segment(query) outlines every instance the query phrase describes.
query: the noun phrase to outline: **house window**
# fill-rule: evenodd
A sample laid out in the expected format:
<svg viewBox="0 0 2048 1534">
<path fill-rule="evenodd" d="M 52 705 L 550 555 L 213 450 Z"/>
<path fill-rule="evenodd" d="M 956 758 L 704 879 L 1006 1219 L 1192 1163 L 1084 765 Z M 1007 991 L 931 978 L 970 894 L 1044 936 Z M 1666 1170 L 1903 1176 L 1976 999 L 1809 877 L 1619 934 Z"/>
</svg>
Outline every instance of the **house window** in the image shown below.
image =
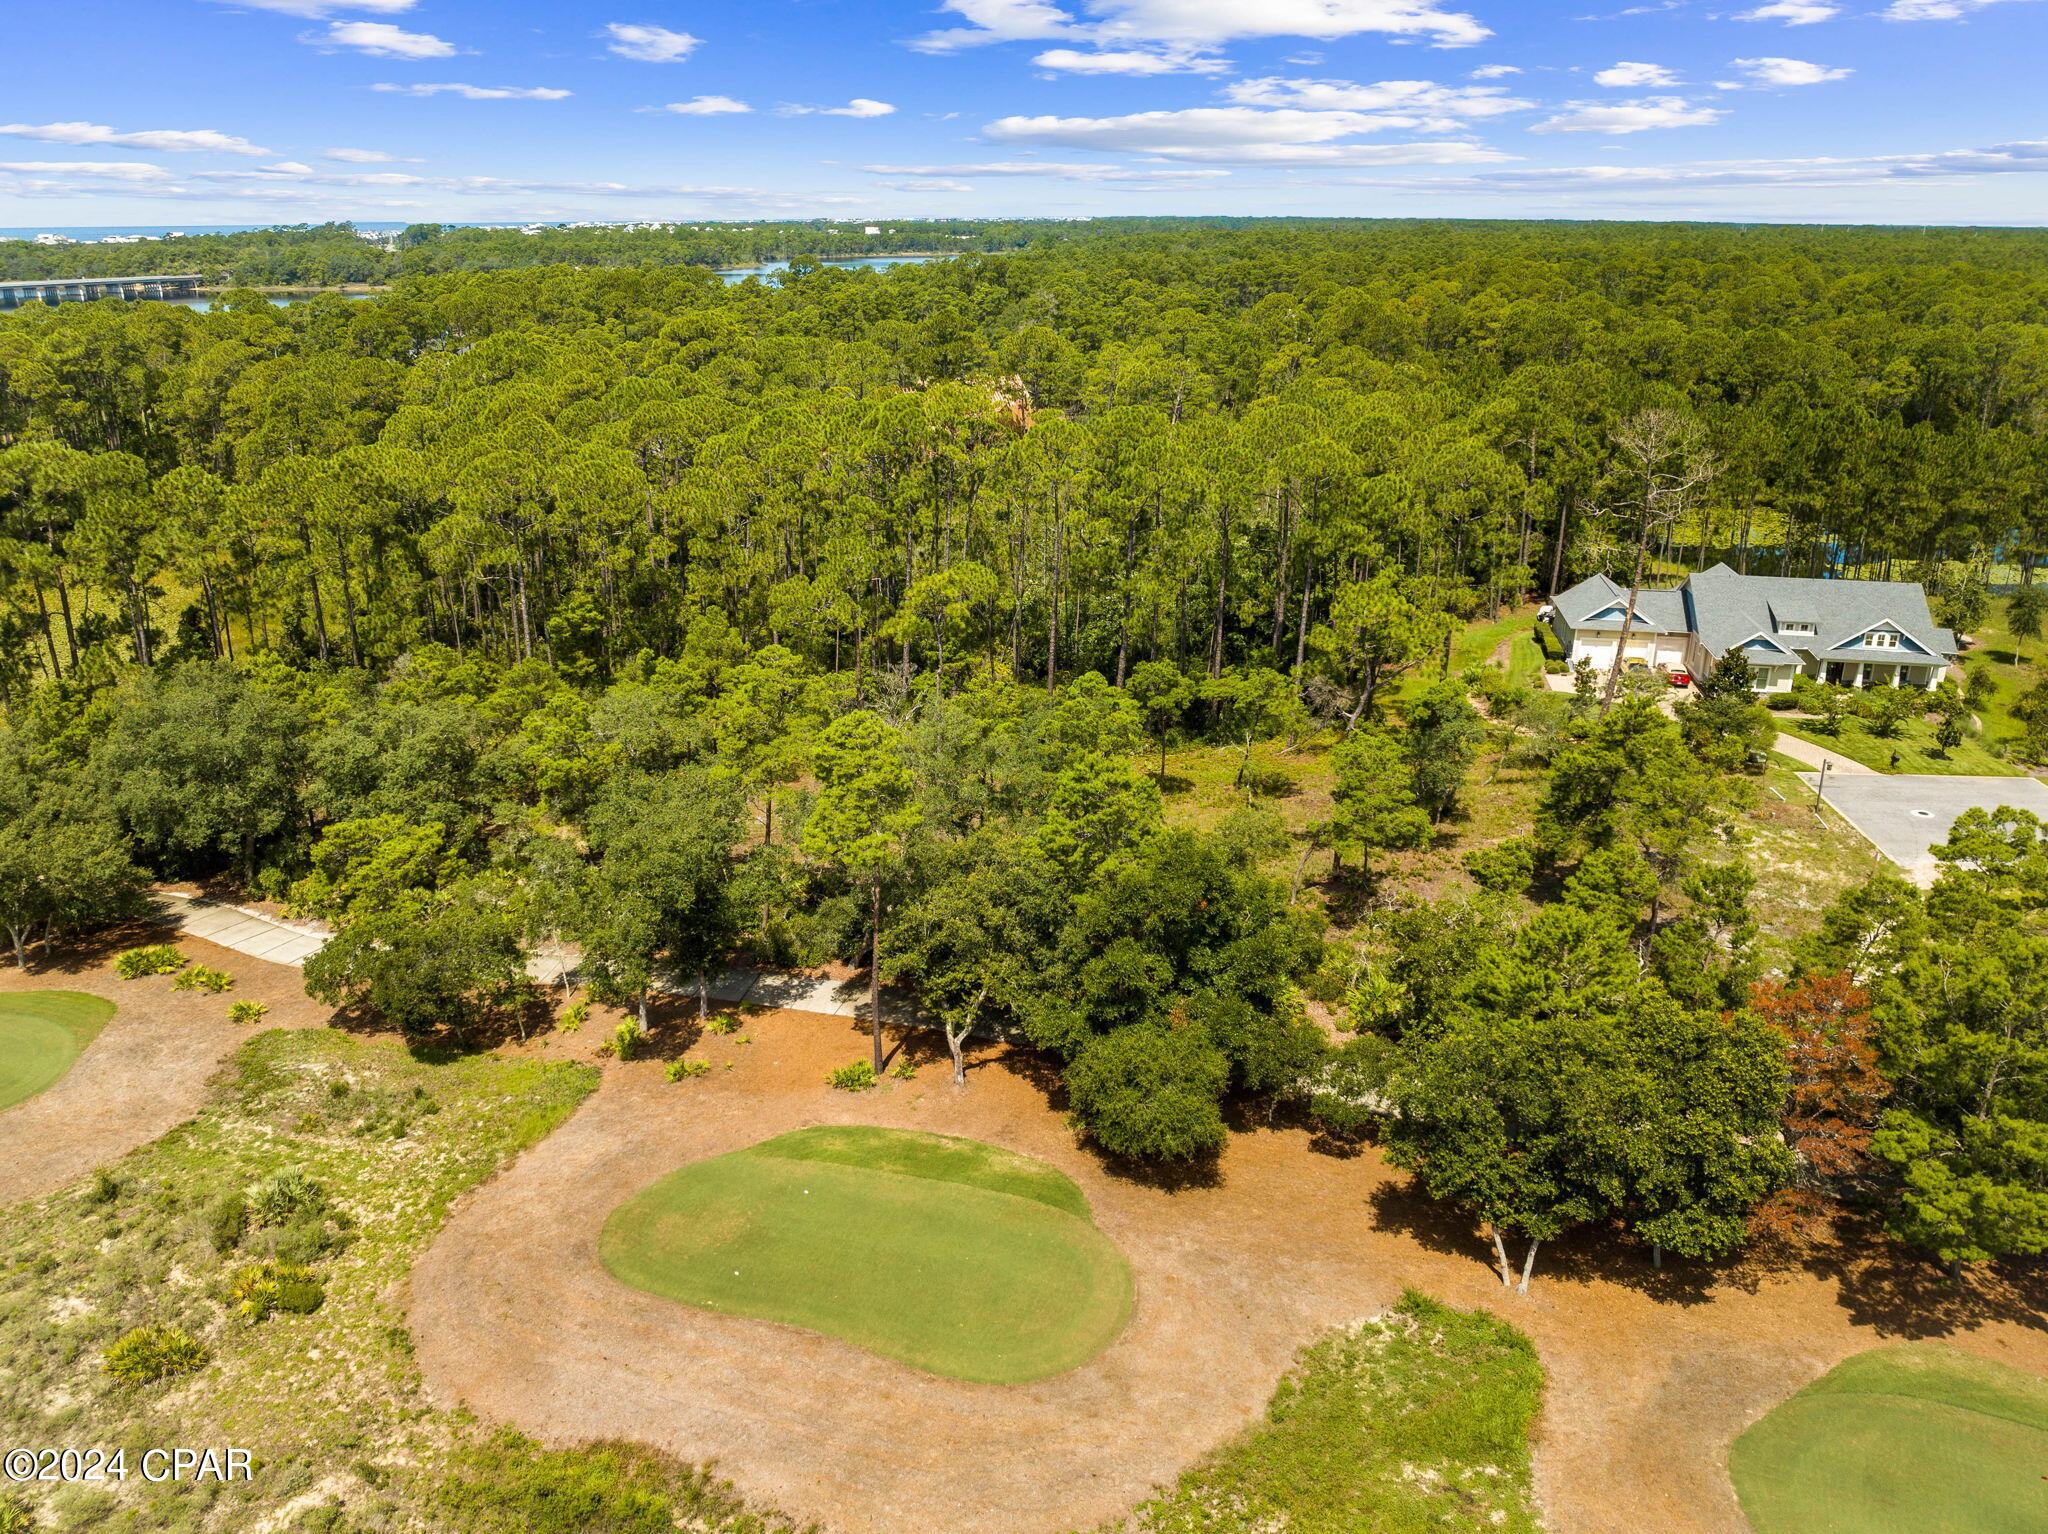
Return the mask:
<svg viewBox="0 0 2048 1534">
<path fill-rule="evenodd" d="M 1778 632 L 1786 634 L 1803 635 L 1813 635 L 1816 631 L 1815 624 L 1808 622 L 1800 622 L 1786 621 L 1778 624 Z"/>
<path fill-rule="evenodd" d="M 1864 637 L 1865 646 L 1876 648 L 1898 648 L 1899 637 L 1896 632 L 1888 630 L 1878 630 L 1867 633 Z"/>
</svg>

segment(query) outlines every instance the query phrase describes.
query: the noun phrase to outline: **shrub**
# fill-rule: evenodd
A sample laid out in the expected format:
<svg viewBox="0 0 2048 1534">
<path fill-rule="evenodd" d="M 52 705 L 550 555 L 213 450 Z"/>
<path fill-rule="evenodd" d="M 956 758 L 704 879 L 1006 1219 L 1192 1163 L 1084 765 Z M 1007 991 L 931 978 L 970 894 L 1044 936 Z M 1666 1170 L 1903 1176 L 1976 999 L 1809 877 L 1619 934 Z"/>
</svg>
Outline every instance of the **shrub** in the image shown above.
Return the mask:
<svg viewBox="0 0 2048 1534">
<path fill-rule="evenodd" d="M 1230 1077 L 1230 1064 L 1199 1027 L 1171 1028 L 1148 1024 L 1122 1028 L 1089 1042 L 1076 1057 L 1064 1077 L 1078 1124 L 1111 1154 L 1138 1159 L 1185 1159 L 1211 1154 L 1222 1147 L 1226 1136 L 1218 1101 Z"/>
<path fill-rule="evenodd" d="M 329 1209 L 329 1198 L 324 1188 L 298 1168 L 287 1168 L 252 1186 L 247 1193 L 248 1214 L 254 1224 L 267 1226 L 289 1224 L 305 1218 L 323 1216 Z"/>
<path fill-rule="evenodd" d="M 638 1028 L 631 1022 L 622 1022 L 615 1028 L 611 1042 L 612 1052 L 617 1059 L 624 1061 L 632 1059 L 636 1050 L 640 1037 Z"/>
<path fill-rule="evenodd" d="M 667 1079 L 672 1082 L 698 1078 L 710 1073 L 712 1068 L 709 1062 L 693 1060 L 676 1060 L 669 1063 L 666 1069 Z"/>
<path fill-rule="evenodd" d="M 205 1216 L 209 1238 L 216 1253 L 225 1254 L 239 1245 L 248 1227 L 248 1204 L 243 1192 L 231 1192 L 213 1201 L 207 1208 Z"/>
<path fill-rule="evenodd" d="M 564 1010 L 558 1025 L 561 1032 L 570 1033 L 578 1031 L 589 1018 L 591 1007 L 590 1001 L 577 1001 Z"/>
<path fill-rule="evenodd" d="M 120 978 L 131 979 L 154 975 L 174 973 L 184 968 L 188 961 L 176 946 L 167 944 L 138 947 L 124 951 L 115 958 L 115 971 Z"/>
<path fill-rule="evenodd" d="M 595 1443 L 572 1449 L 548 1450 L 507 1428 L 484 1443 L 457 1450 L 446 1478 L 423 1483 L 438 1528 L 460 1529 L 466 1534 L 670 1534 L 680 1527 L 769 1532 L 790 1527 L 781 1520 L 763 1520 L 750 1515 L 728 1487 L 703 1469 L 683 1466 L 648 1448 L 622 1443 Z"/>
<path fill-rule="evenodd" d="M 1764 696 L 1763 700 L 1765 708 L 1774 712 L 1785 712 L 1792 711 L 1800 707 L 1798 698 L 1790 693 L 1772 693 Z"/>
<path fill-rule="evenodd" d="M 233 1023 L 250 1026 L 260 1023 L 269 1010 L 267 1004 L 253 1000 L 245 999 L 231 1002 L 228 1013 L 229 1020 Z"/>
<path fill-rule="evenodd" d="M 864 1059 L 829 1072 L 826 1079 L 829 1086 L 836 1089 L 855 1092 L 871 1090 L 878 1084 L 871 1061 Z"/>
<path fill-rule="evenodd" d="M 37 1526 L 34 1512 L 26 1501 L 19 1494 L 0 1495 L 0 1534 L 32 1534 Z"/>
<path fill-rule="evenodd" d="M 198 964 L 180 974 L 173 984 L 173 989 L 181 991 L 198 991 L 210 994 L 219 994 L 231 989 L 235 983 L 234 978 L 224 971 Z"/>
<path fill-rule="evenodd" d="M 297 1314 L 309 1314 L 319 1309 L 325 1298 L 324 1291 L 312 1270 L 304 1266 L 274 1262 L 265 1262 L 240 1268 L 231 1278 L 227 1291 L 227 1302 L 245 1319 L 253 1322 L 262 1321 L 275 1311 Z"/>
<path fill-rule="evenodd" d="M 208 1351 L 182 1330 L 167 1327 L 143 1326 L 132 1330 L 102 1353 L 102 1361 L 107 1373 L 121 1384 L 139 1385 L 197 1370 L 209 1361 Z"/>
<path fill-rule="evenodd" d="M 1463 865 L 1470 876 L 1483 888 L 1508 893 L 1516 893 L 1526 889 L 1534 875 L 1536 864 L 1536 845 L 1532 838 L 1511 839 L 1492 847 L 1474 850 L 1464 856 Z"/>
<path fill-rule="evenodd" d="M 726 1036 L 735 1033 L 739 1025 L 738 1018 L 731 1014 L 722 1014 L 712 1018 L 705 1023 L 703 1031 L 711 1035 Z"/>
<path fill-rule="evenodd" d="M 917 1074 L 917 1066 L 906 1059 L 900 1061 L 890 1069 L 889 1075 L 895 1079 L 907 1081 L 914 1080 Z"/>
<path fill-rule="evenodd" d="M 89 1203 L 105 1205 L 115 1202 L 119 1197 L 122 1186 L 107 1168 L 100 1168 L 95 1171 L 92 1185 L 87 1195 Z"/>
</svg>

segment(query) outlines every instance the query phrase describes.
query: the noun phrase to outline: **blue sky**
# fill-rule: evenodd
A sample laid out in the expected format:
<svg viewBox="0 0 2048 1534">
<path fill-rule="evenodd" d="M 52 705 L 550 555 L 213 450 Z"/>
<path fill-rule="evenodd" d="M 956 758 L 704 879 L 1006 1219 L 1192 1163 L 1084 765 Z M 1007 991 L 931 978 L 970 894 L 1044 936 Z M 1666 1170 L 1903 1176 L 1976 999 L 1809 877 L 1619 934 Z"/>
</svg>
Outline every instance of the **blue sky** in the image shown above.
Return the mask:
<svg viewBox="0 0 2048 1534">
<path fill-rule="evenodd" d="M 1899 223 L 2048 224 L 2048 4 L 2041 0 L 1566 0 L 640 0 L 28 0 L 10 9 L 0 101 L 0 226 L 360 220 L 1091 215 L 1166 213 L 1766 219 Z"/>
</svg>

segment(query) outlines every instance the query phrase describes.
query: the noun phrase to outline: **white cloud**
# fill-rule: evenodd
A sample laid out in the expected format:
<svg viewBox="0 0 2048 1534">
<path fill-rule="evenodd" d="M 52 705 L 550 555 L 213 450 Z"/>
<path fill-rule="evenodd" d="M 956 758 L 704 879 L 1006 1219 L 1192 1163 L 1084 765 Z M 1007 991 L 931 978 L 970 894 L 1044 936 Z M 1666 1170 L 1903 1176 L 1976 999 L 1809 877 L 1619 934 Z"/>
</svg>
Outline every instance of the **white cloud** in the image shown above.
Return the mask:
<svg viewBox="0 0 2048 1534">
<path fill-rule="evenodd" d="M 343 147 L 321 150 L 321 158 L 348 163 L 389 163 L 397 157 L 382 151 Z"/>
<path fill-rule="evenodd" d="M 1974 150 L 1850 158 L 1764 159 L 1692 162 L 1651 166 L 1580 166 L 1483 172 L 1468 176 L 1395 181 L 1353 178 L 1352 184 L 1395 186 L 1430 192 L 1467 193 L 1483 191 L 1566 192 L 1614 189 L 1685 189 L 1719 187 L 1849 187 L 1879 183 L 1954 181 L 1975 176 L 2017 173 L 2048 174 L 2048 139 L 2012 142 Z"/>
<path fill-rule="evenodd" d="M 897 110 L 894 105 L 869 98 L 855 97 L 842 107 L 821 107 L 798 104 L 784 104 L 776 109 L 778 116 L 827 115 L 860 118 L 874 118 L 893 114 Z"/>
<path fill-rule="evenodd" d="M 1956 19 L 1987 7 L 2002 0 L 1895 0 L 1881 13 L 1885 19 L 1899 21 L 1940 20 Z"/>
<path fill-rule="evenodd" d="M 66 175 L 128 183 L 142 183 L 172 180 L 172 173 L 160 166 L 138 162 L 0 161 L 0 171 L 24 175 Z"/>
<path fill-rule="evenodd" d="M 484 87 L 461 83 L 427 83 L 403 85 L 380 83 L 369 86 L 372 91 L 418 97 L 428 97 L 445 93 L 454 94 L 470 100 L 491 100 L 514 99 L 550 101 L 564 99 L 572 95 L 570 91 L 550 88 Z"/>
<path fill-rule="evenodd" d="M 698 116 L 750 113 L 753 109 L 748 104 L 724 95 L 699 95 L 686 101 L 669 103 L 658 107 L 642 108 L 641 111 Z"/>
<path fill-rule="evenodd" d="M 701 44 L 701 39 L 689 34 L 651 25 L 613 22 L 604 29 L 612 40 L 608 45 L 608 52 L 633 60 L 654 63 L 679 62 Z"/>
<path fill-rule="evenodd" d="M 1362 134 L 1417 126 L 1418 118 L 1345 111 L 1261 110 L 1240 106 L 1137 113 L 1108 118 L 1012 116 L 985 125 L 984 136 L 999 142 L 1157 155 L 1166 159 L 1218 164 L 1341 165 L 1489 162 L 1513 157 L 1475 144 L 1419 142 L 1389 145 L 1342 145 L 1330 141 Z"/>
<path fill-rule="evenodd" d="M 418 0 L 217 0 L 217 3 L 231 4 L 239 8 L 258 9 L 310 19 L 324 19 L 338 11 L 355 11 L 379 14 L 398 14 L 410 9 Z"/>
<path fill-rule="evenodd" d="M 1504 64 L 1493 64 L 1470 71 L 1467 77 L 1476 80 L 1492 80 L 1522 73 L 1520 67 Z"/>
<path fill-rule="evenodd" d="M 1232 83 L 1223 90 L 1224 97 L 1241 105 L 1326 111 L 1394 111 L 1415 116 L 1403 125 L 1438 131 L 1456 127 L 1458 119 L 1489 117 L 1531 108 L 1535 102 L 1507 95 L 1501 86 L 1448 86 L 1429 81 L 1399 80 L 1361 84 L 1349 81 L 1260 77 Z"/>
<path fill-rule="evenodd" d="M 1781 21 L 1790 26 L 1810 25 L 1828 20 L 1839 14 L 1842 7 L 1822 0 L 1771 0 L 1771 2 L 1738 15 L 1736 19 L 1754 21 Z"/>
<path fill-rule="evenodd" d="M 1679 77 L 1664 66 L 1648 63 L 1622 61 L 1598 72 L 1592 78 L 1601 86 L 1630 88 L 1671 86 L 1679 83 Z"/>
<path fill-rule="evenodd" d="M 98 144 L 163 152 L 198 153 L 227 153 L 252 156 L 269 156 L 275 152 L 241 138 L 209 130 L 148 130 L 120 133 L 106 126 L 80 122 L 68 122 L 39 125 L 18 124 L 0 125 L 0 134 L 80 146 Z"/>
<path fill-rule="evenodd" d="M 1654 129 L 1709 125 L 1725 115 L 1723 109 L 1695 104 L 1682 97 L 1664 96 L 1619 103 L 1567 102 L 1564 111 L 1531 127 L 1531 133 L 1586 132 L 1625 134 Z"/>
<path fill-rule="evenodd" d="M 420 60 L 453 56 L 458 50 L 451 44 L 429 34 L 408 32 L 388 23 L 356 21 L 331 23 L 328 33 L 302 35 L 300 41 L 322 48 L 347 48 L 377 57 Z"/>
<path fill-rule="evenodd" d="M 1732 67 L 1741 70 L 1759 85 L 1786 87 L 1830 82 L 1845 78 L 1854 71 L 1848 68 L 1829 67 L 1794 59 L 1767 56 L 1731 61 Z"/>
<path fill-rule="evenodd" d="M 946 0 L 943 8 L 964 17 L 972 26 L 934 32 L 912 40 L 913 48 L 934 52 L 1008 41 L 1054 39 L 1090 42 L 1102 47 L 1165 43 L 1211 49 L 1240 38 L 1297 37 L 1330 40 L 1369 33 L 1428 40 L 1435 46 L 1462 46 L 1484 40 L 1491 32 L 1469 14 L 1440 10 L 1434 0 L 1077 0 L 1085 18 L 1044 0 Z"/>
<path fill-rule="evenodd" d="M 1180 73 L 1211 74 L 1225 71 L 1229 67 L 1224 60 L 1184 50 L 1155 50 L 1133 49 L 1084 52 L 1060 47 L 1037 55 L 1031 61 L 1041 67 L 1072 73 L 1103 75 L 1149 76 Z"/>
<path fill-rule="evenodd" d="M 297 161 L 283 161 L 259 168 L 261 172 L 292 176 L 309 176 L 319 174 L 313 167 Z"/>
<path fill-rule="evenodd" d="M 976 189 L 970 184 L 953 180 L 933 179 L 934 180 L 880 181 L 875 184 L 884 189 L 911 193 L 934 192 L 951 194 L 970 193 Z"/>
<path fill-rule="evenodd" d="M 1228 170 L 1169 167 L 1136 167 L 1029 160 L 939 165 L 868 165 L 860 168 L 871 173 L 915 178 L 980 177 L 1034 177 L 1084 182 L 1179 182 L 1202 181 L 1229 176 Z"/>
</svg>

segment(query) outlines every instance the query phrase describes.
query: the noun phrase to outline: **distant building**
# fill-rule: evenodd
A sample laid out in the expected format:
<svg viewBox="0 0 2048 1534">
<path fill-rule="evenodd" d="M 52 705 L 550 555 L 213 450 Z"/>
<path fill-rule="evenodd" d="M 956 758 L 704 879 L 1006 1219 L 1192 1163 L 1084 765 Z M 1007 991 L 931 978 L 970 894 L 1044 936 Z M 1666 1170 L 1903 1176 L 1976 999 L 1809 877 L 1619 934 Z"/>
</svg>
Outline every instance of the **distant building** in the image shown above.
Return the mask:
<svg viewBox="0 0 2048 1534">
<path fill-rule="evenodd" d="M 67 246 L 79 243 L 73 237 L 55 233 L 46 232 L 37 234 L 32 243 L 42 246 Z"/>
<path fill-rule="evenodd" d="M 1675 589 L 1640 590 L 1621 663 L 1707 675 L 1720 655 L 1739 648 L 1754 666 L 1759 691 L 1787 692 L 1796 675 L 1855 686 L 1935 686 L 1959 650 L 1953 632 L 1934 625 L 1920 583 L 1748 576 L 1720 564 L 1692 575 Z M 1628 607 L 1628 590 L 1605 575 L 1594 575 L 1554 597 L 1548 618 L 1569 664 L 1588 659 L 1599 673 L 1614 666 Z"/>
<path fill-rule="evenodd" d="M 868 225 L 863 227 L 863 233 L 870 236 L 880 234 L 881 230 L 879 226 Z"/>
</svg>

